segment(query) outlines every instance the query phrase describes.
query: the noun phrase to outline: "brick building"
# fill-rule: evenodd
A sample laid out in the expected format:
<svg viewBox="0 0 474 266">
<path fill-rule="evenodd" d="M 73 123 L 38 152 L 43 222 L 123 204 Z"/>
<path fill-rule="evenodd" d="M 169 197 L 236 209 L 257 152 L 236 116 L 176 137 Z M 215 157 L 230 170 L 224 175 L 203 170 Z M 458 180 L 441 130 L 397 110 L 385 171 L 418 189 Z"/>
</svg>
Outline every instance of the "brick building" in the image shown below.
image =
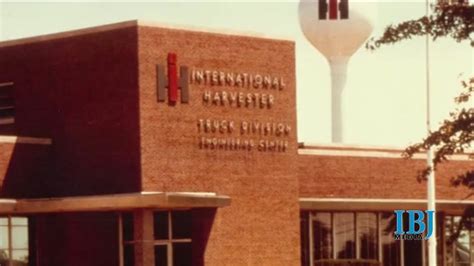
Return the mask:
<svg viewBox="0 0 474 266">
<path fill-rule="evenodd" d="M 335 145 L 311 145 L 297 142 L 294 43 L 290 41 L 166 28 L 134 21 L 0 43 L 0 221 L 0 265 L 74 266 L 79 265 L 320 265 L 325 261 L 354 259 L 382 265 L 424 265 L 425 241 L 395 241 L 390 226 L 394 209 L 425 209 L 425 184 L 416 183 L 416 174 L 425 164 L 425 159 L 404 160 L 397 149 Z M 446 265 L 457 265 L 471 258 L 470 233 L 456 244 L 448 244 L 445 236 L 452 233 L 452 224 L 472 201 L 462 199 L 469 193 L 466 189 L 449 187 L 450 178 L 473 166 L 466 156 L 460 155 L 439 169 L 437 176 L 438 215 L 440 232 L 439 259 Z"/>
</svg>

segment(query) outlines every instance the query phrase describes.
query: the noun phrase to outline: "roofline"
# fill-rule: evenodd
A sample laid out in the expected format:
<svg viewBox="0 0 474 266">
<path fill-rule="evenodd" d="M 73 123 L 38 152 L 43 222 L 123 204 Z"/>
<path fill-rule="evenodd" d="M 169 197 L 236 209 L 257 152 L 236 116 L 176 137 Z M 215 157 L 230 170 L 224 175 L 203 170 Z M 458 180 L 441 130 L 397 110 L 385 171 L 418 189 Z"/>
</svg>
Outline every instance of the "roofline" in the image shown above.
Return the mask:
<svg viewBox="0 0 474 266">
<path fill-rule="evenodd" d="M 0 41 L 0 48 L 46 41 L 48 41 L 77 36 L 108 31 L 125 28 L 142 26 L 143 27 L 153 27 L 157 28 L 181 30 L 216 34 L 224 36 L 235 36 L 256 38 L 277 41 L 282 41 L 294 43 L 294 41 L 288 38 L 276 38 L 272 36 L 268 36 L 261 33 L 246 31 L 240 31 L 231 29 L 219 28 L 197 27 L 198 26 L 173 24 L 140 20 L 131 20 L 127 21 L 88 27 L 69 30 L 60 32 L 16 39 Z"/>
<path fill-rule="evenodd" d="M 299 142 L 297 146 L 301 149 L 320 149 L 325 148 L 323 149 L 340 150 L 371 150 L 397 152 L 404 152 L 404 147 L 394 146 L 369 145 L 354 144 L 340 143 L 325 143 L 303 142 Z"/>
<path fill-rule="evenodd" d="M 108 31 L 130 27 L 138 26 L 138 21 L 133 20 L 131 21 L 127 21 L 109 24 L 102 25 L 83 28 L 76 29 L 54 33 L 46 34 L 23 38 L 8 40 L 0 42 L 0 48 L 39 42 L 47 41 L 65 38 L 83 35 L 87 34 L 103 32 Z"/>
<path fill-rule="evenodd" d="M 401 209 L 408 210 L 414 209 L 425 210 L 427 206 L 427 199 L 405 199 L 395 198 L 391 199 L 385 198 L 324 198 L 300 197 L 299 200 L 300 208 L 303 210 L 326 211 L 392 211 Z M 474 200 L 460 200 L 440 199 L 436 199 L 436 210 L 453 214 L 462 214 L 466 208 L 474 206 Z"/>
<path fill-rule="evenodd" d="M 225 28 L 215 28 L 211 27 L 197 26 L 182 24 L 177 24 L 144 20 L 137 20 L 138 26 L 152 27 L 161 28 L 181 30 L 206 33 L 211 33 L 221 35 L 225 35 L 245 37 L 264 39 L 268 40 L 277 41 L 281 41 L 294 43 L 294 40 L 288 37 L 267 35 L 263 33 L 252 31 L 247 31 Z"/>
<path fill-rule="evenodd" d="M 404 148 L 386 146 L 356 145 L 333 143 L 319 144 L 302 142 L 298 144 L 298 153 L 301 155 L 309 155 L 351 157 L 362 157 L 385 158 L 397 158 L 401 159 L 404 158 L 402 155 Z M 450 160 L 459 161 L 466 161 L 471 160 L 470 153 L 466 153 L 462 154 L 456 154 L 448 156 L 446 157 Z M 427 153 L 417 153 L 412 156 L 412 159 L 427 159 Z"/>
</svg>

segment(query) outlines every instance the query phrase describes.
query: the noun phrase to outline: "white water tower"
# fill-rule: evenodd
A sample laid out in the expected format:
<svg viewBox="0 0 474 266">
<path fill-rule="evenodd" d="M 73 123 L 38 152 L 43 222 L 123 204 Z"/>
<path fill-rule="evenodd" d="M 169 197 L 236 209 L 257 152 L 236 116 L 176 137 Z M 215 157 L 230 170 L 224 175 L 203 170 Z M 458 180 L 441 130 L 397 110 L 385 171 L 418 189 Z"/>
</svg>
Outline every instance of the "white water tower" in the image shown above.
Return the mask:
<svg viewBox="0 0 474 266">
<path fill-rule="evenodd" d="M 343 142 L 343 114 L 344 110 L 343 105 L 343 91 L 346 81 L 347 69 L 347 65 L 350 58 L 369 37 L 373 29 L 369 19 L 369 10 L 371 7 L 366 3 L 355 3 L 348 0 L 300 0 L 299 9 L 299 17 L 300 25 L 305 36 L 314 47 L 325 56 L 330 65 L 332 94 L 332 142 L 339 143 Z"/>
</svg>

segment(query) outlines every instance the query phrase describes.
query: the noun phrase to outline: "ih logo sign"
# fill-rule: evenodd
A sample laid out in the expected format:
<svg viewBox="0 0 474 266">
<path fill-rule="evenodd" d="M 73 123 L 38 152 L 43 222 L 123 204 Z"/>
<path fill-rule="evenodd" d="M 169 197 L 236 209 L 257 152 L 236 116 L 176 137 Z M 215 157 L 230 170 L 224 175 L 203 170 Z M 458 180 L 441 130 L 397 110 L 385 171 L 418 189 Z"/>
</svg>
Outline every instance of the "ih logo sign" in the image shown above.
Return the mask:
<svg viewBox="0 0 474 266">
<path fill-rule="evenodd" d="M 331 20 L 344 19 L 348 19 L 349 17 L 349 5 L 348 0 L 319 0 L 319 19 L 322 20 L 328 19 L 327 18 L 329 12 L 329 19 Z"/>
<path fill-rule="evenodd" d="M 396 218 L 396 226 L 395 237 L 401 237 L 404 235 L 419 235 L 425 232 L 425 239 L 429 239 L 433 233 L 433 229 L 434 211 L 430 210 L 425 211 L 426 213 L 426 225 L 425 222 L 425 213 L 420 210 L 395 210 Z M 408 213 L 408 231 L 404 231 L 404 225 L 403 221 L 404 213 Z M 414 227 L 418 227 L 417 229 Z"/>
<path fill-rule="evenodd" d="M 177 57 L 175 53 L 168 53 L 167 62 L 167 75 L 165 75 L 165 67 L 161 65 L 157 65 L 157 82 L 158 102 L 166 102 L 166 94 L 170 105 L 175 105 L 177 101 L 178 95 L 178 90 L 180 90 L 180 97 L 181 103 L 189 103 L 188 74 L 188 67 L 182 65 L 179 69 L 180 74 L 178 78 L 177 69 Z"/>
</svg>

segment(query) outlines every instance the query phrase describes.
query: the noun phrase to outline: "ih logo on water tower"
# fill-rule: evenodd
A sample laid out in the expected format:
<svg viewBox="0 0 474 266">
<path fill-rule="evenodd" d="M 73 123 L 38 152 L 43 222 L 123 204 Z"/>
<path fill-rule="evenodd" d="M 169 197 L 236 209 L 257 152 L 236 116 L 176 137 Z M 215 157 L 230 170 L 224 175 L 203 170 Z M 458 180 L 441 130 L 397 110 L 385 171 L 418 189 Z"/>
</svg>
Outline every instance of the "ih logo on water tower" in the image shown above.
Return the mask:
<svg viewBox="0 0 474 266">
<path fill-rule="evenodd" d="M 180 74 L 178 79 L 177 68 L 177 55 L 174 53 L 168 53 L 167 60 L 167 75 L 165 75 L 165 67 L 161 65 L 156 65 L 157 75 L 157 84 L 158 102 L 166 102 L 166 94 L 170 105 L 175 105 L 177 101 L 178 95 L 178 90 L 180 90 L 180 99 L 181 103 L 189 103 L 188 67 L 186 66 L 180 66 L 179 70 Z"/>
<path fill-rule="evenodd" d="M 323 20 L 327 19 L 328 12 L 329 14 L 329 19 L 333 20 L 342 19 L 348 19 L 349 17 L 349 5 L 348 0 L 319 0 L 319 20 Z"/>
</svg>

